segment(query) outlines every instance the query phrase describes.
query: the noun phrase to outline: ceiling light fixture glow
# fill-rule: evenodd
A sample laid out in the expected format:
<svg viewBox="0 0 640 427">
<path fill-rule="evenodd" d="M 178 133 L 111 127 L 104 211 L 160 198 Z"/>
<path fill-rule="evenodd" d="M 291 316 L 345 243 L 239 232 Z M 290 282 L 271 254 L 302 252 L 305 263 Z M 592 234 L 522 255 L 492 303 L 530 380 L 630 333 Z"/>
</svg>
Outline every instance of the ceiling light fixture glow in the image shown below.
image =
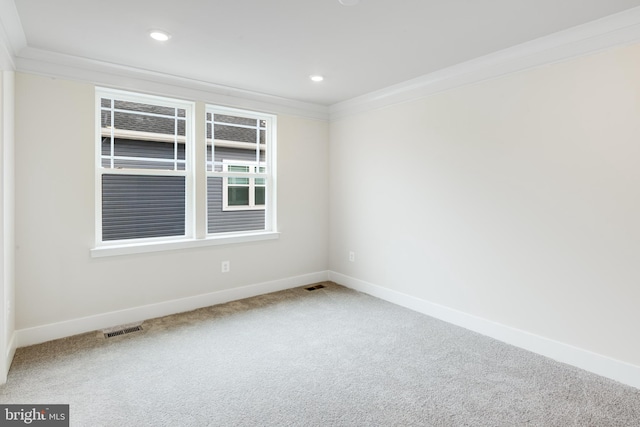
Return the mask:
<svg viewBox="0 0 640 427">
<path fill-rule="evenodd" d="M 346 6 L 353 6 L 358 4 L 359 2 L 359 0 L 338 0 L 341 5 Z"/>
<path fill-rule="evenodd" d="M 150 37 L 154 39 L 155 40 L 162 42 L 168 41 L 171 37 L 172 36 L 168 33 L 160 30 L 151 30 L 149 33 Z"/>
<path fill-rule="evenodd" d="M 320 82 L 324 80 L 324 77 L 320 75 L 312 75 L 311 74 L 310 79 L 315 82 Z"/>
</svg>

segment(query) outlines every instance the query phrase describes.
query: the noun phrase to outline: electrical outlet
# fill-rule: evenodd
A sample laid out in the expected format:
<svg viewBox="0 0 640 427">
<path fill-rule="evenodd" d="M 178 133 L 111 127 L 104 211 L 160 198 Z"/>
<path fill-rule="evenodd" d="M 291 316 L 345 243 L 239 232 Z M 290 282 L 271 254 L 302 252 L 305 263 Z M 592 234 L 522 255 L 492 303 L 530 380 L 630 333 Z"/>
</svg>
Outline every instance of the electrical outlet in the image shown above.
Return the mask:
<svg viewBox="0 0 640 427">
<path fill-rule="evenodd" d="M 230 261 L 222 261 L 221 266 L 221 271 L 222 273 L 226 273 L 230 271 Z"/>
<path fill-rule="evenodd" d="M 349 261 L 351 262 L 355 262 L 355 253 L 352 251 L 350 251 L 349 254 Z"/>
</svg>

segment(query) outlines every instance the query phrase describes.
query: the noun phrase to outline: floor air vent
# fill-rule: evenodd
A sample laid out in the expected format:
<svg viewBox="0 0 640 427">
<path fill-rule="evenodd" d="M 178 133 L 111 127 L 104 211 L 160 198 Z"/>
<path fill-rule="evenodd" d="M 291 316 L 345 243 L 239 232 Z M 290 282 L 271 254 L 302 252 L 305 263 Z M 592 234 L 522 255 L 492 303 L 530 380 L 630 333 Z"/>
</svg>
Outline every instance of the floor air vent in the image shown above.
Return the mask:
<svg viewBox="0 0 640 427">
<path fill-rule="evenodd" d="M 311 291 L 323 288 L 326 286 L 320 284 L 318 285 L 317 285 L 305 288 L 306 290 Z"/>
<path fill-rule="evenodd" d="M 142 326 L 140 325 L 136 326 L 118 330 L 106 333 L 104 333 L 104 337 L 107 338 L 111 338 L 117 336 L 119 336 L 143 330 Z"/>
</svg>

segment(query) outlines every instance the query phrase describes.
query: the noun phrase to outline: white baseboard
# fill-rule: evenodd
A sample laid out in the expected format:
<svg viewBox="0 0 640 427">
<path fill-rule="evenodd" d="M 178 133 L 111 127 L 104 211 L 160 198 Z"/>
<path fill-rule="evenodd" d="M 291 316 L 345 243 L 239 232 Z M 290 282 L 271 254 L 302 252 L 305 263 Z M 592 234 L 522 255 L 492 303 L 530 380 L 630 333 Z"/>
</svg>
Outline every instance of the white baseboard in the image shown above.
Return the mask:
<svg viewBox="0 0 640 427">
<path fill-rule="evenodd" d="M 16 346 L 15 331 L 11 336 L 7 347 L 4 361 L 1 363 L 5 363 L 5 366 L 0 371 L 0 385 L 5 384 L 7 380 L 7 375 L 11 366 L 16 350 Z"/>
<path fill-rule="evenodd" d="M 328 271 L 323 271 L 271 281 L 174 300 L 91 316 L 50 324 L 17 330 L 15 336 L 14 352 L 16 347 L 23 347 L 48 341 L 115 326 L 178 313 L 241 299 L 328 280 Z"/>
<path fill-rule="evenodd" d="M 11 337 L 7 350 L 6 361 L 7 366 L 6 367 L 6 372 L 8 372 L 12 363 L 17 348 L 17 344 L 16 333 L 14 332 Z"/>
<path fill-rule="evenodd" d="M 430 316 L 501 341 L 602 376 L 631 386 L 640 389 L 640 367 L 586 350 L 524 331 L 408 295 L 360 280 L 337 272 L 329 271 L 329 280 L 350 288 Z"/>
</svg>

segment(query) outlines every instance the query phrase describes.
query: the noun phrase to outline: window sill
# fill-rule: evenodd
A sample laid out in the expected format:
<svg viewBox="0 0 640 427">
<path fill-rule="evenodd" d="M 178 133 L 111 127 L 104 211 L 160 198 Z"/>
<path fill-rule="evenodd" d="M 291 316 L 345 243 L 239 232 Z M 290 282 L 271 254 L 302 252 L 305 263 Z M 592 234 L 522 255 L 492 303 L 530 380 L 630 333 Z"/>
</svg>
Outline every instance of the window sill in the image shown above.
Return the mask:
<svg viewBox="0 0 640 427">
<path fill-rule="evenodd" d="M 92 258 L 154 252 L 220 245 L 247 242 L 279 239 L 279 232 L 257 232 L 254 233 L 222 235 L 200 239 L 189 239 L 159 242 L 128 244 L 114 245 L 97 247 L 90 250 Z"/>
<path fill-rule="evenodd" d="M 223 205 L 222 211 L 224 212 L 245 211 L 264 211 L 266 210 L 264 206 L 225 206 Z"/>
</svg>

